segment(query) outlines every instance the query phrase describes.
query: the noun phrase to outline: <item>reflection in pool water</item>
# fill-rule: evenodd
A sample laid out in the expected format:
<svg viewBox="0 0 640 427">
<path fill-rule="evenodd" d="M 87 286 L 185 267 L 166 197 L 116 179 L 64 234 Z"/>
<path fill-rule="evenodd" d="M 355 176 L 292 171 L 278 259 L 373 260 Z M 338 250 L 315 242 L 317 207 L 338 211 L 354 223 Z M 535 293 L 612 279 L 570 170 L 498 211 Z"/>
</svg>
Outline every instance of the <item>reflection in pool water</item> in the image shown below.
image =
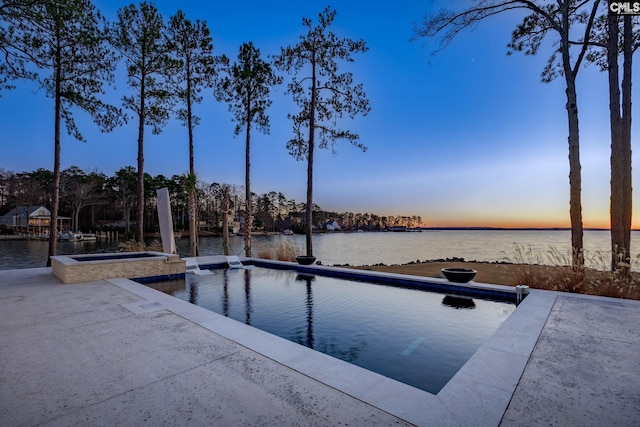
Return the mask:
<svg viewBox="0 0 640 427">
<path fill-rule="evenodd" d="M 515 304 L 458 296 L 446 296 L 440 293 L 360 282 L 282 270 L 253 267 L 240 270 L 213 270 L 213 275 L 187 275 L 186 279 L 148 285 L 177 297 L 252 326 L 432 393 L 437 393 L 510 314 L 515 308 Z"/>
</svg>

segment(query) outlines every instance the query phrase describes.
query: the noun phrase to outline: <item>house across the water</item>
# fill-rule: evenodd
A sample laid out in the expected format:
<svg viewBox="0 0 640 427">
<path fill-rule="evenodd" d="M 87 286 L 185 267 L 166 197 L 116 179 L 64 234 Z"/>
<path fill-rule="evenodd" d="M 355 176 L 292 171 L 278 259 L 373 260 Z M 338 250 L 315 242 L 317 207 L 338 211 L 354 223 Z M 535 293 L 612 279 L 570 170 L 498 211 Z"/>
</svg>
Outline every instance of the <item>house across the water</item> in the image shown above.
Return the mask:
<svg viewBox="0 0 640 427">
<path fill-rule="evenodd" d="M 50 210 L 43 206 L 18 206 L 7 213 L 0 218 L 0 226 L 13 229 L 15 231 L 30 234 L 36 234 L 41 236 L 49 233 L 49 229 L 51 222 L 51 214 Z M 69 217 L 58 217 L 58 225 L 69 227 Z"/>
<path fill-rule="evenodd" d="M 325 227 L 327 231 L 341 231 L 341 228 L 338 222 L 334 220 L 326 223 L 325 222 Z"/>
</svg>

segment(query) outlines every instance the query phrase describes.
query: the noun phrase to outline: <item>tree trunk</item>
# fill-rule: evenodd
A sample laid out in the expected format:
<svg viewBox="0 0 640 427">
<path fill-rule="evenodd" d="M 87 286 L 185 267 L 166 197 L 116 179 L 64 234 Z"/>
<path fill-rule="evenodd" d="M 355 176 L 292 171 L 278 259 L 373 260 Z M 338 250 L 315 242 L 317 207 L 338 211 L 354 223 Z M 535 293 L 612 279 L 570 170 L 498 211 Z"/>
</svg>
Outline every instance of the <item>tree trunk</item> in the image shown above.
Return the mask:
<svg viewBox="0 0 640 427">
<path fill-rule="evenodd" d="M 308 151 L 307 180 L 307 191 L 306 222 L 306 256 L 313 256 L 312 238 L 313 226 L 312 222 L 313 218 L 312 205 L 313 207 L 313 166 L 314 144 L 314 139 L 310 130 L 310 135 Z"/>
<path fill-rule="evenodd" d="M 138 142 L 137 171 L 137 204 L 136 217 L 135 240 L 138 242 L 143 242 L 144 232 L 143 223 L 144 225 L 144 122 L 145 118 L 144 77 L 141 84 L 141 94 L 139 114 Z"/>
<path fill-rule="evenodd" d="M 188 201 L 189 234 L 190 244 L 190 256 L 194 257 L 198 255 L 197 245 L 198 247 L 198 231 L 197 198 L 196 180 L 195 173 L 192 172 L 189 176 Z"/>
<path fill-rule="evenodd" d="M 62 68 L 60 57 L 60 46 L 58 45 L 55 85 L 55 92 L 54 145 L 54 159 L 53 182 L 50 230 L 49 239 L 48 256 L 46 266 L 51 267 L 51 257 L 56 255 L 57 251 L 58 217 L 60 194 L 60 176 L 61 128 L 61 94 Z"/>
<path fill-rule="evenodd" d="M 197 208 L 196 189 L 190 189 L 188 197 L 189 211 L 189 220 L 190 228 L 189 226 L 190 236 L 190 256 L 194 257 L 198 255 L 197 250 L 197 233 L 198 229 L 197 218 Z"/>
<path fill-rule="evenodd" d="M 624 158 L 622 186 L 624 190 L 623 202 L 623 217 L 624 235 L 622 244 L 626 260 L 625 271 L 630 272 L 630 248 L 632 217 L 632 161 L 631 136 L 632 114 L 632 68 L 633 46 L 633 23 L 630 15 L 626 15 L 624 18 L 623 76 L 622 87 L 622 129 L 623 144 L 621 156 Z"/>
<path fill-rule="evenodd" d="M 316 93 L 316 74 L 315 51 L 311 60 L 312 68 L 312 82 L 309 118 L 309 134 L 307 158 L 307 188 L 306 221 L 306 256 L 313 256 L 312 231 L 313 233 L 313 175 L 314 147 L 315 125 Z"/>
<path fill-rule="evenodd" d="M 577 270 L 582 270 L 584 266 L 583 233 L 581 194 L 581 171 L 579 141 L 579 128 L 576 86 L 576 75 L 577 69 L 573 70 L 571 66 L 571 58 L 569 48 L 569 12 L 570 2 L 564 2 L 562 6 L 564 10 L 562 16 L 561 48 L 564 74 L 566 83 L 566 92 L 567 102 L 566 107 L 568 118 L 569 171 L 570 191 L 570 211 L 572 254 L 572 267 Z"/>
<path fill-rule="evenodd" d="M 189 206 L 188 210 L 189 220 L 190 257 L 196 257 L 198 253 L 198 223 L 196 190 L 196 180 L 194 162 L 193 128 L 191 97 L 191 78 L 187 78 L 187 111 L 189 147 L 189 175 L 190 183 L 188 204 Z M 189 69 L 189 65 L 187 62 L 187 69 Z"/>
<path fill-rule="evenodd" d="M 619 17 L 609 14 L 608 21 L 608 40 L 607 53 L 610 108 L 611 148 L 611 189 L 610 210 L 611 232 L 611 271 L 621 271 L 624 275 L 629 274 L 630 264 L 630 240 L 632 201 L 631 162 L 631 79 L 632 53 L 632 28 L 630 16 L 624 16 L 623 45 L 623 66 L 622 99 L 620 94 L 618 61 L 619 53 L 618 43 L 619 37 Z M 620 110 L 622 103 L 622 114 Z"/>
<path fill-rule="evenodd" d="M 579 141 L 578 115 L 577 100 L 575 88 L 575 81 L 567 79 L 567 108 L 569 123 L 569 135 L 568 139 L 569 149 L 569 160 L 570 170 L 569 174 L 570 188 L 570 211 L 571 231 L 572 253 L 572 264 L 575 269 L 582 269 L 584 265 L 583 240 L 583 230 L 581 196 L 581 171 Z"/>
<path fill-rule="evenodd" d="M 246 130 L 246 142 L 245 165 L 246 170 L 245 175 L 245 221 L 243 233 L 244 237 L 245 256 L 250 257 L 252 256 L 251 242 L 252 220 L 252 200 L 250 186 L 250 142 L 251 108 L 250 101 L 247 107 Z M 247 98 L 250 99 L 252 93 L 248 92 Z"/>
<path fill-rule="evenodd" d="M 130 212 L 131 208 L 128 204 L 124 209 L 123 215 L 123 219 L 125 223 L 125 229 L 126 233 L 129 233 L 130 231 L 130 217 L 131 213 Z"/>
<path fill-rule="evenodd" d="M 83 206 L 79 206 L 79 207 L 74 208 L 73 213 L 73 217 L 74 229 L 77 233 L 79 230 L 79 214 L 82 207 Z"/>
<path fill-rule="evenodd" d="M 229 195 L 228 188 L 225 186 L 223 189 L 222 212 L 222 221 L 223 243 L 223 251 L 224 255 L 230 255 L 230 249 L 228 227 L 228 223 L 229 201 Z"/>
</svg>

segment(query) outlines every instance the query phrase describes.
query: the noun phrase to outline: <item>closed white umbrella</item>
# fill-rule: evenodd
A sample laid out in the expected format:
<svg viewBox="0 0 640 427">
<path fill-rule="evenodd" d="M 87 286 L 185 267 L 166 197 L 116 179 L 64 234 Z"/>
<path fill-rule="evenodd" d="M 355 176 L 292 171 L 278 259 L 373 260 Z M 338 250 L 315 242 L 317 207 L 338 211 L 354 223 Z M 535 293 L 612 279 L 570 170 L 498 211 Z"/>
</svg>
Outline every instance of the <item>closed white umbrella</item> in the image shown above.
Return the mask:
<svg viewBox="0 0 640 427">
<path fill-rule="evenodd" d="M 164 252 L 171 254 L 177 254 L 173 228 L 173 224 L 170 201 L 169 193 L 167 188 L 162 188 L 157 190 L 156 189 L 157 197 L 157 206 L 160 229 L 160 233 Z"/>
</svg>

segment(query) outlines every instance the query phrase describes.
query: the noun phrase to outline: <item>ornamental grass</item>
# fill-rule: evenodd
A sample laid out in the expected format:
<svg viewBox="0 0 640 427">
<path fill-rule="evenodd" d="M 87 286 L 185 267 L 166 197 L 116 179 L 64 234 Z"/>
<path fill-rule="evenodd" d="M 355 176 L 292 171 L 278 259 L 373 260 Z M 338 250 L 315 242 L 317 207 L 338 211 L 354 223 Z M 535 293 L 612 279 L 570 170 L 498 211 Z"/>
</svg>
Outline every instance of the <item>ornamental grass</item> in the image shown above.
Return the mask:
<svg viewBox="0 0 640 427">
<path fill-rule="evenodd" d="M 553 248 L 549 250 L 545 257 L 539 254 L 535 254 L 531 248 L 515 244 L 515 257 L 506 260 L 514 264 L 512 274 L 514 283 L 524 284 L 532 288 L 547 290 L 640 300 L 640 274 L 638 270 L 640 255 L 631 261 L 619 260 L 617 269 L 610 271 L 611 253 L 596 252 L 592 257 L 585 257 L 585 264 L 592 266 L 581 269 L 576 269 L 571 266 L 571 256 L 564 254 Z"/>
<path fill-rule="evenodd" d="M 288 239 L 284 239 L 274 243 L 268 244 L 263 244 L 257 247 L 255 253 L 257 257 L 265 259 L 271 259 L 281 261 L 296 262 L 296 257 L 304 253 L 304 249 L 294 242 Z"/>
<path fill-rule="evenodd" d="M 143 241 L 139 242 L 133 239 L 123 242 L 119 243 L 118 246 L 120 252 L 141 252 L 148 251 L 163 252 L 162 243 L 158 240 L 154 240 L 147 244 Z"/>
</svg>

